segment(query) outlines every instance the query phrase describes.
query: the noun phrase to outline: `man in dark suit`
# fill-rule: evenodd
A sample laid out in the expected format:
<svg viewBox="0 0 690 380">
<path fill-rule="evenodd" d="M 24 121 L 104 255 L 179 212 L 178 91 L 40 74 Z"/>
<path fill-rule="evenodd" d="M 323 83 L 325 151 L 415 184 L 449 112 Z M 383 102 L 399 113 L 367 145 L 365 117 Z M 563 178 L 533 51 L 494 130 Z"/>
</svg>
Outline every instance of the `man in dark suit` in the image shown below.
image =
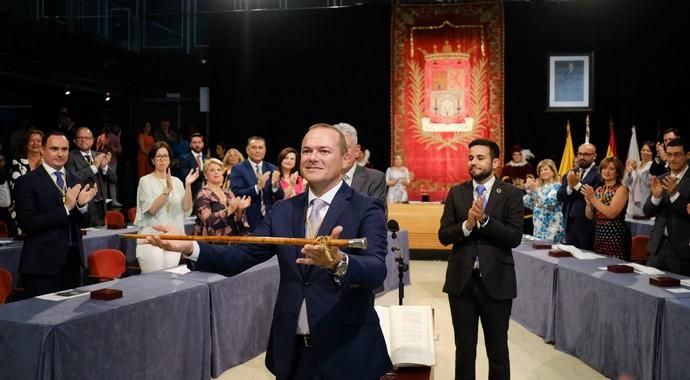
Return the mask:
<svg viewBox="0 0 690 380">
<path fill-rule="evenodd" d="M 585 143 L 578 147 L 577 158 L 578 167 L 569 171 L 563 180 L 560 188 L 557 194 L 557 199 L 563 203 L 563 210 L 565 225 L 565 243 L 583 249 L 591 250 L 593 248 L 594 230 L 594 225 L 593 221 L 586 218 L 585 213 L 586 202 L 581 192 L 582 185 L 589 185 L 595 189 L 601 186 L 602 182 L 598 168 L 595 162 L 597 157 L 595 146 L 589 143 Z"/>
<path fill-rule="evenodd" d="M 381 202 L 354 191 L 341 180 L 341 169 L 346 150 L 344 138 L 335 128 L 326 124 L 318 124 L 311 127 L 303 139 L 301 151 L 301 172 L 309 183 L 309 191 L 276 204 L 252 233 L 258 236 L 295 237 L 322 235 L 344 238 L 367 237 L 368 245 L 365 249 L 345 248 L 341 250 L 314 245 L 301 247 L 282 245 L 244 245 L 222 246 L 183 242 L 163 241 L 156 237 L 148 238 L 150 242 L 164 249 L 182 252 L 195 262 L 195 269 L 234 275 L 277 254 L 280 270 L 280 284 L 266 358 L 266 367 L 280 379 L 377 379 L 392 367 L 374 307 L 374 289 L 381 285 L 386 275 L 385 257 L 387 246 L 384 214 Z"/>
<path fill-rule="evenodd" d="M 241 197 L 248 196 L 251 198 L 251 204 L 245 211 L 249 225 L 251 230 L 255 229 L 276 201 L 283 199 L 284 193 L 280 184 L 280 172 L 275 165 L 264 161 L 266 150 L 265 140 L 261 137 L 257 136 L 253 136 L 248 139 L 246 150 L 248 159 L 233 167 L 231 175 L 231 189 L 235 196 Z"/>
<path fill-rule="evenodd" d="M 519 245 L 522 239 L 524 210 L 521 191 L 510 184 L 503 182 L 494 175 L 499 164 L 500 150 L 495 142 L 478 138 L 469 144 L 469 170 L 472 180 L 452 187 L 447 196 L 438 234 L 440 242 L 445 245 L 454 244 L 449 259 L 443 291 L 448 294 L 456 345 L 455 379 L 474 379 L 478 323 L 481 318 L 489 363 L 489 379 L 510 379 L 510 371 L 507 333 L 512 305 L 512 299 L 516 297 L 516 281 L 512 248 Z"/>
<path fill-rule="evenodd" d="M 665 152 L 670 171 L 669 173 L 660 177 L 652 177 L 650 188 L 651 193 L 643 208 L 644 214 L 649 217 L 655 217 L 655 221 L 648 246 L 650 266 L 680 274 L 690 276 L 690 248 L 688 244 L 690 240 L 690 216 L 688 212 L 688 203 L 690 199 L 690 175 L 688 171 L 688 163 L 690 159 L 690 147 L 685 139 L 680 138 L 667 142 Z"/>
<path fill-rule="evenodd" d="M 68 171 L 77 174 L 80 183 L 85 184 L 95 184 L 98 191 L 88 208 L 87 216 L 82 220 L 82 227 L 105 226 L 106 200 L 105 190 L 106 191 L 108 182 L 113 183 L 117 183 L 117 174 L 109 165 L 111 157 L 111 153 L 104 153 L 90 150 L 94 143 L 93 135 L 89 128 L 81 127 L 75 131 L 75 137 L 74 142 L 77 149 L 71 150 L 66 167 Z"/>
<path fill-rule="evenodd" d="M 193 200 L 195 205 L 198 192 L 203 186 L 205 179 L 203 173 L 204 156 L 203 158 L 204 141 L 203 136 L 199 133 L 193 133 L 190 137 L 190 152 L 182 157 L 179 164 L 178 179 L 179 177 L 184 184 L 187 175 L 194 169 L 198 169 L 200 174 L 196 181 L 192 183 L 191 187 Z"/>
<path fill-rule="evenodd" d="M 80 270 L 83 256 L 80 231 L 78 222 L 82 214 L 86 213 L 90 203 L 98 190 L 87 184 L 82 188 L 76 175 L 66 170 L 64 166 L 67 161 L 69 153 L 69 142 L 62 132 L 54 132 L 44 137 L 43 144 L 43 155 L 44 163 L 28 174 L 20 177 L 15 186 L 16 193 L 22 195 L 17 197 L 15 206 L 18 220 L 25 236 L 19 269 L 27 295 L 34 296 L 77 287 L 81 282 Z"/>
<path fill-rule="evenodd" d="M 657 154 L 652 163 L 650 167 L 650 174 L 656 176 L 660 176 L 669 172 L 669 167 L 666 161 L 666 155 L 665 150 L 666 144 L 675 139 L 681 137 L 678 130 L 675 128 L 669 128 L 663 132 L 662 137 L 662 142 L 656 144 Z"/>
<path fill-rule="evenodd" d="M 379 170 L 367 168 L 356 164 L 356 160 L 360 153 L 361 147 L 358 143 L 357 131 L 352 125 L 345 123 L 339 123 L 334 126 L 345 136 L 347 144 L 348 151 L 343 170 L 343 178 L 350 187 L 372 197 L 380 199 L 386 205 L 387 188 L 385 178 L 385 174 Z"/>
</svg>

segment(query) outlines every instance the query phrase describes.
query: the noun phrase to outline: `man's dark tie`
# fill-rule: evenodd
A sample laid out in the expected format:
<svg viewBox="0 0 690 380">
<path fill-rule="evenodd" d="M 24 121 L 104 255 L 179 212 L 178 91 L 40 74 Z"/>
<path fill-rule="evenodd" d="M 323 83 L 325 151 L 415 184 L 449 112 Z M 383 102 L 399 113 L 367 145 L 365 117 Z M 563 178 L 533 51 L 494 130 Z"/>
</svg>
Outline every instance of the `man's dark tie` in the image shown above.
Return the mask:
<svg viewBox="0 0 690 380">
<path fill-rule="evenodd" d="M 85 157 L 89 165 L 93 165 L 93 158 L 91 154 L 87 154 Z"/>
<path fill-rule="evenodd" d="M 63 177 L 63 173 L 60 171 L 56 171 L 54 172 L 56 179 L 56 183 L 59 188 L 63 191 L 65 190 L 65 183 Z"/>
</svg>

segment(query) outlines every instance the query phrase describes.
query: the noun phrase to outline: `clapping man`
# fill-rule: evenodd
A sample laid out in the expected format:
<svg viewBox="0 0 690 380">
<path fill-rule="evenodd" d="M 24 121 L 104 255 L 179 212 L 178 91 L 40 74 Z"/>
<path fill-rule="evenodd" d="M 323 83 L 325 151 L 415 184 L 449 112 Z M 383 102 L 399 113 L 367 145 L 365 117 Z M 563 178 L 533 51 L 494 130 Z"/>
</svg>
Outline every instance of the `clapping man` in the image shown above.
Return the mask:
<svg viewBox="0 0 690 380">
<path fill-rule="evenodd" d="M 20 178 L 15 185 L 15 192 L 22 195 L 17 197 L 15 206 L 18 220 L 25 236 L 19 269 L 27 295 L 34 296 L 76 287 L 81 284 L 81 266 L 83 258 L 82 240 L 78 221 L 87 211 L 90 203 L 98 191 L 97 185 L 86 184 L 82 187 L 79 177 L 65 169 L 69 153 L 69 142 L 62 132 L 52 132 L 43 138 L 43 164 Z"/>
<path fill-rule="evenodd" d="M 565 242 L 578 248 L 592 250 L 594 242 L 594 222 L 585 217 L 585 210 L 586 202 L 581 191 L 583 185 L 588 185 L 595 189 L 601 185 L 602 181 L 599 173 L 599 169 L 595 163 L 597 156 L 595 145 L 588 143 L 578 146 L 577 159 L 577 167 L 567 173 L 557 194 L 557 200 L 563 203 L 563 213 L 565 224 Z"/>
<path fill-rule="evenodd" d="M 250 196 L 251 204 L 246 210 L 247 219 L 251 230 L 255 229 L 259 223 L 270 210 L 275 202 L 284 198 L 284 192 L 280 185 L 280 172 L 275 164 L 264 161 L 266 150 L 265 138 L 253 136 L 248 139 L 246 150 L 248 159 L 233 167 L 230 183 L 233 194 L 239 197 Z"/>
<path fill-rule="evenodd" d="M 184 183 L 186 176 L 194 169 L 198 169 L 200 175 L 192 185 L 191 187 L 192 193 L 192 198 L 195 202 L 194 210 L 196 210 L 196 203 L 197 195 L 204 183 L 205 179 L 203 174 L 203 170 L 204 156 L 203 158 L 204 140 L 203 136 L 199 133 L 193 133 L 190 137 L 190 144 L 189 142 L 190 151 L 188 154 L 184 155 L 180 161 L 179 167 L 178 178 Z"/>
<path fill-rule="evenodd" d="M 69 159 L 66 166 L 68 170 L 78 175 L 80 183 L 85 184 L 87 183 L 95 185 L 98 190 L 88 209 L 87 217 L 83 219 L 82 227 L 88 227 L 101 226 L 105 225 L 106 201 L 106 195 L 107 183 L 117 183 L 117 174 L 109 164 L 112 156 L 110 152 L 107 153 L 97 152 L 91 149 L 94 143 L 94 138 L 90 129 L 86 127 L 81 127 L 76 130 L 74 142 L 77 148 L 70 152 Z"/>
<path fill-rule="evenodd" d="M 644 206 L 644 214 L 649 217 L 656 217 L 648 245 L 650 255 L 648 264 L 659 269 L 666 270 L 679 274 L 690 276 L 690 248 L 687 243 L 690 238 L 690 218 L 688 202 L 690 198 L 690 174 L 688 174 L 688 163 L 690 159 L 690 147 L 684 138 L 679 138 L 667 142 L 665 150 L 666 160 L 670 170 L 668 174 L 652 178 L 650 187 L 651 193 Z"/>
<path fill-rule="evenodd" d="M 474 379 L 478 323 L 481 318 L 489 365 L 489 379 L 510 379 L 510 370 L 507 334 L 513 299 L 517 296 L 515 266 L 511 249 L 521 244 L 524 210 L 521 191 L 512 185 L 502 181 L 496 177 L 495 171 L 499 164 L 500 152 L 498 145 L 491 140 L 477 139 L 469 144 L 468 166 L 472 180 L 452 187 L 447 196 L 438 234 L 440 242 L 444 245 L 452 244 L 443 291 L 448 294 L 455 339 L 455 379 Z"/>
</svg>

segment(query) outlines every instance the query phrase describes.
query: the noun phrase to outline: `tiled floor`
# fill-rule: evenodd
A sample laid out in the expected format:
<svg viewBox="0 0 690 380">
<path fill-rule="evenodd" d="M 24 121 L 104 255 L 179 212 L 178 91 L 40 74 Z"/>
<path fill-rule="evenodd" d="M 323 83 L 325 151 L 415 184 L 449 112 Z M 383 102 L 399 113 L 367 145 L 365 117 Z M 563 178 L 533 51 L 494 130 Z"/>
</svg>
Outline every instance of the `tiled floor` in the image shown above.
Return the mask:
<svg viewBox="0 0 690 380">
<path fill-rule="evenodd" d="M 518 324 L 511 321 L 509 329 L 509 343 L 512 379 L 530 379 L 547 380 L 570 379 L 604 379 L 606 378 L 578 359 L 558 351 L 551 345 L 543 343 L 543 339 L 533 334 Z M 431 305 L 435 310 L 436 356 L 437 364 L 434 368 L 434 379 L 439 380 L 451 379 L 454 372 L 454 353 L 453 334 L 447 297 L 442 291 L 443 282 L 445 277 L 446 263 L 439 261 L 411 261 L 410 266 L 412 285 L 405 287 L 404 304 Z M 265 368 L 263 354 L 226 372 L 218 379 L 262 380 L 275 378 Z M 480 332 L 477 360 L 477 379 L 486 379 L 488 375 L 488 365 L 483 340 Z M 391 305 L 398 303 L 398 291 L 392 291 L 376 299 L 376 304 Z"/>
</svg>

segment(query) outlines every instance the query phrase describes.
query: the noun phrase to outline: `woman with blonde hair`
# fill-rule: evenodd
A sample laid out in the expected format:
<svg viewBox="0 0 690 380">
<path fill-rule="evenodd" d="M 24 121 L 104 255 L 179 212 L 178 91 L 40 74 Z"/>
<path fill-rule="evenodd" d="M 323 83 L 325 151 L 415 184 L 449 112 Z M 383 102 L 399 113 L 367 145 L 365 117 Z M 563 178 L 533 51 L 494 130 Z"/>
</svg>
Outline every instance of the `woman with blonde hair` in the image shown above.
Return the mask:
<svg viewBox="0 0 690 380">
<path fill-rule="evenodd" d="M 230 190 L 231 187 L 230 180 L 232 169 L 234 166 L 244 161 L 244 157 L 242 153 L 238 150 L 234 148 L 230 148 L 226 152 L 222 162 L 223 166 L 223 176 L 222 189 L 226 190 Z"/>
<path fill-rule="evenodd" d="M 236 197 L 231 190 L 222 188 L 223 176 L 224 171 L 222 162 L 214 157 L 205 161 L 203 167 L 203 172 L 207 181 L 205 186 L 200 189 L 196 200 L 197 220 L 193 230 L 194 235 L 222 236 L 241 235 L 248 233 L 250 229 L 243 211 L 250 205 L 251 200 L 248 196 Z"/>
<path fill-rule="evenodd" d="M 393 158 L 393 165 L 387 169 L 385 174 L 386 182 L 388 187 L 387 198 L 387 203 L 404 203 L 408 202 L 407 186 L 411 183 L 411 176 L 409 170 L 404 165 L 404 157 L 400 154 L 395 154 Z"/>
<path fill-rule="evenodd" d="M 564 238 L 564 223 L 562 211 L 562 203 L 558 201 L 557 196 L 558 191 L 561 185 L 559 176 L 554 162 L 549 159 L 543 159 L 537 166 L 538 181 L 531 177 L 527 177 L 525 184 L 527 194 L 522 197 L 525 207 L 533 210 L 533 214 L 534 236 L 539 239 L 558 243 Z"/>
</svg>

